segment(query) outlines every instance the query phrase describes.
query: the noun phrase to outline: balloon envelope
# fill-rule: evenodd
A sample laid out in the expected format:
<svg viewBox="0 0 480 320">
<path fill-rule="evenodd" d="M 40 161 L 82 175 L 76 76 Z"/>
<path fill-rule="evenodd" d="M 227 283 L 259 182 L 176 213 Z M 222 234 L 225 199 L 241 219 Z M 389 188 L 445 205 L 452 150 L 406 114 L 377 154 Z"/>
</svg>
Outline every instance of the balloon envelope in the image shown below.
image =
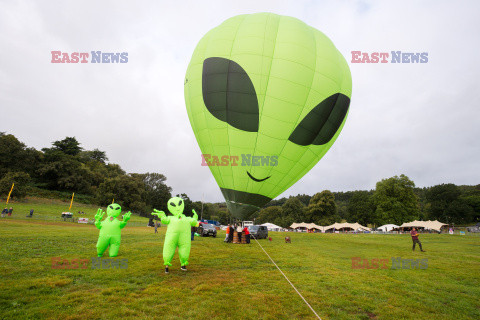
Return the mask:
<svg viewBox="0 0 480 320">
<path fill-rule="evenodd" d="M 187 110 L 191 125 L 203 155 L 225 198 L 228 208 L 234 216 L 244 219 L 287 189 L 303 176 L 318 162 L 334 143 L 344 125 L 350 102 L 352 84 L 349 67 L 341 54 L 324 34 L 295 18 L 267 13 L 234 16 L 208 32 L 199 42 L 194 52 L 187 70 L 184 89 Z"/>
</svg>

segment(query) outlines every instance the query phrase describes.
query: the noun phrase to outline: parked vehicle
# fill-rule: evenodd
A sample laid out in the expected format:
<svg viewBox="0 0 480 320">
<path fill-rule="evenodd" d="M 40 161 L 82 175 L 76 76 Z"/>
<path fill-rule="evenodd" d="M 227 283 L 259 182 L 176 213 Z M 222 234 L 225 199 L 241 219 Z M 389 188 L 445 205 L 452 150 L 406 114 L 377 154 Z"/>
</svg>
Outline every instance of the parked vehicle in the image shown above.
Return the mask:
<svg viewBox="0 0 480 320">
<path fill-rule="evenodd" d="M 266 239 L 268 236 L 268 230 L 266 226 L 255 225 L 254 225 L 247 226 L 252 238 L 261 239 Z"/>
<path fill-rule="evenodd" d="M 480 232 L 480 223 L 478 223 L 474 226 L 470 226 L 466 228 L 467 230 L 467 231 L 476 233 L 479 232 Z"/>
<path fill-rule="evenodd" d="M 197 229 L 197 233 L 201 235 L 200 236 L 204 237 L 207 236 L 211 236 L 215 238 L 217 235 L 217 231 L 214 225 L 210 224 L 201 223 Z"/>
</svg>

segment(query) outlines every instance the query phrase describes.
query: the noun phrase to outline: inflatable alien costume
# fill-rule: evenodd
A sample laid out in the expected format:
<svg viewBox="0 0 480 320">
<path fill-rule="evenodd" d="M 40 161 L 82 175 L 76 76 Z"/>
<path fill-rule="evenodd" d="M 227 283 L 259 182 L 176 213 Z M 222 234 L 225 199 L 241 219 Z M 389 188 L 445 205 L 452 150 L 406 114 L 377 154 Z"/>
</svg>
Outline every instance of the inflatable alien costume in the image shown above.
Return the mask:
<svg viewBox="0 0 480 320">
<path fill-rule="evenodd" d="M 121 240 L 121 229 L 125 227 L 127 223 L 130 218 L 131 212 L 127 212 L 123 217 L 123 221 L 119 221 L 117 218 L 121 212 L 121 206 L 117 204 L 113 203 L 107 207 L 107 214 L 108 218 L 103 221 L 101 221 L 105 213 L 99 208 L 95 217 L 95 225 L 100 231 L 98 240 L 97 245 L 97 253 L 98 257 L 102 257 L 104 253 L 108 246 L 110 246 L 109 251 L 109 257 L 117 257 L 119 249 Z"/>
<path fill-rule="evenodd" d="M 163 252 L 164 265 L 166 266 L 165 272 L 168 272 L 168 266 L 172 266 L 171 262 L 177 247 L 182 268 L 182 270 L 186 270 L 186 264 L 187 266 L 191 247 L 191 226 L 198 226 L 198 216 L 193 209 L 193 217 L 187 217 L 183 214 L 184 206 L 184 201 L 178 197 L 173 197 L 168 202 L 168 209 L 174 216 L 168 216 L 162 211 L 154 209 L 151 215 L 155 215 L 161 218 L 161 223 L 168 225 L 165 238 Z"/>
</svg>

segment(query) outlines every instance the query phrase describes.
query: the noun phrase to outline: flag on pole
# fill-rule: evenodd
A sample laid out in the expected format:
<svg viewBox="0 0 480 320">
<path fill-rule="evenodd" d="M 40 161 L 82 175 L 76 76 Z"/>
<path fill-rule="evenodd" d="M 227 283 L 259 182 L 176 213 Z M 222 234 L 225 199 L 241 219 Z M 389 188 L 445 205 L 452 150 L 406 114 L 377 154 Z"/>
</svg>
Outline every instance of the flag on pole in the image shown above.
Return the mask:
<svg viewBox="0 0 480 320">
<path fill-rule="evenodd" d="M 6 204 L 8 204 L 10 197 L 14 187 L 14 183 L 12 183 L 12 186 L 7 198 Z"/>
<path fill-rule="evenodd" d="M 72 206 L 74 197 L 74 193 L 72 193 L 71 204 L 70 202 L 69 211 L 70 211 Z"/>
</svg>

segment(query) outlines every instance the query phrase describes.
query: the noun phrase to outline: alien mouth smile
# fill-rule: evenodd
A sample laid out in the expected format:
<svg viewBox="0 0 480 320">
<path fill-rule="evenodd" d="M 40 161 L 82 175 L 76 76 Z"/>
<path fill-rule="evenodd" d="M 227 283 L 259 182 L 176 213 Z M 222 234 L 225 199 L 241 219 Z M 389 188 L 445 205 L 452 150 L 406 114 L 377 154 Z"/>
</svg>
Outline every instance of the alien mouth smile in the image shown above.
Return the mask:
<svg viewBox="0 0 480 320">
<path fill-rule="evenodd" d="M 261 182 L 266 180 L 270 178 L 272 176 L 269 176 L 263 179 L 257 179 L 254 177 L 247 171 L 248 176 L 253 180 L 257 182 Z"/>
</svg>

